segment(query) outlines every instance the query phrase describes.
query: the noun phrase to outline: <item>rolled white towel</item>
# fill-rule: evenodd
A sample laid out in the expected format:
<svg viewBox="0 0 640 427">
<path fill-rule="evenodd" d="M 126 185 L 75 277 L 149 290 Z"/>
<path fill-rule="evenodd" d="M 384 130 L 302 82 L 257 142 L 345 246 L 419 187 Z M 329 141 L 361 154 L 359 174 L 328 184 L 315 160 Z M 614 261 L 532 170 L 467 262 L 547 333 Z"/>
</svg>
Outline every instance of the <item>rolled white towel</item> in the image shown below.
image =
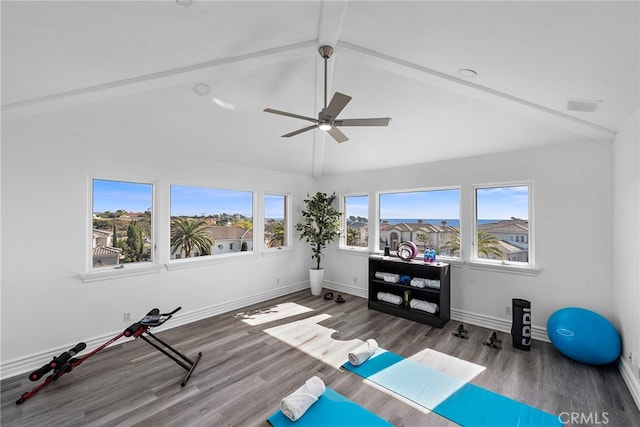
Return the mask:
<svg viewBox="0 0 640 427">
<path fill-rule="evenodd" d="M 397 274 L 382 272 L 375 272 L 375 277 L 384 281 L 388 283 L 398 283 L 400 278 L 401 277 Z"/>
<path fill-rule="evenodd" d="M 396 305 L 400 305 L 403 302 L 402 297 L 399 296 L 394 294 L 382 292 L 378 292 L 377 295 L 377 299 L 383 301 L 391 303 Z"/>
<path fill-rule="evenodd" d="M 410 285 L 414 287 L 423 288 L 426 286 L 427 286 L 428 279 L 418 278 L 417 277 L 412 279 L 411 278 Z"/>
<path fill-rule="evenodd" d="M 438 305 L 437 304 L 422 300 L 416 299 L 412 299 L 410 302 L 410 307 L 417 310 L 425 311 L 431 313 L 436 313 L 439 309 Z"/>
<path fill-rule="evenodd" d="M 348 359 L 351 364 L 355 366 L 359 366 L 371 357 L 378 348 L 377 342 L 373 339 L 367 339 L 366 341 L 355 349 L 348 353 Z"/>
<path fill-rule="evenodd" d="M 436 289 L 440 289 L 440 280 L 428 280 L 427 285 L 428 287 Z"/>
<path fill-rule="evenodd" d="M 299 388 L 281 401 L 280 408 L 283 414 L 292 421 L 296 421 L 301 418 L 304 414 L 318 399 L 325 391 L 325 384 L 319 377 L 314 376 L 309 379 Z"/>
</svg>

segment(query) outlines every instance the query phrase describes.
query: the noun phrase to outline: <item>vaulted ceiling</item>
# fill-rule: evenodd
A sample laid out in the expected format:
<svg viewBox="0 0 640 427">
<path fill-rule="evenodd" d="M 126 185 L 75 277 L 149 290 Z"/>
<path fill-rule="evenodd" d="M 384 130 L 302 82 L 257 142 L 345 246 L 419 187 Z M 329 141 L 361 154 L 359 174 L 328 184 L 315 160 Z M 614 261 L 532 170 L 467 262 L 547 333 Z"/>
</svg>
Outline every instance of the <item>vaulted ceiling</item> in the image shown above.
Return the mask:
<svg viewBox="0 0 640 427">
<path fill-rule="evenodd" d="M 612 141 L 618 128 L 639 106 L 639 3 L 635 1 L 502 2 L 366 1 L 230 1 L 172 0 L 168 1 L 2 1 L 2 126 L 32 126 L 86 138 L 88 145 L 133 146 L 316 177 L 486 154 L 582 140 Z M 315 117 L 323 105 L 323 61 L 317 50 L 322 44 L 335 47 L 329 62 L 329 99 L 336 90 L 354 97 L 343 111 L 340 118 L 392 117 L 389 127 L 342 127 L 350 141 L 338 144 L 322 130 L 313 130 L 287 139 L 280 136 L 310 124 L 301 120 L 262 112 L 267 107 Z M 595 112 L 568 111 L 568 99 L 602 101 Z M 476 77 L 464 77 L 458 70 L 474 69 Z"/>
</svg>

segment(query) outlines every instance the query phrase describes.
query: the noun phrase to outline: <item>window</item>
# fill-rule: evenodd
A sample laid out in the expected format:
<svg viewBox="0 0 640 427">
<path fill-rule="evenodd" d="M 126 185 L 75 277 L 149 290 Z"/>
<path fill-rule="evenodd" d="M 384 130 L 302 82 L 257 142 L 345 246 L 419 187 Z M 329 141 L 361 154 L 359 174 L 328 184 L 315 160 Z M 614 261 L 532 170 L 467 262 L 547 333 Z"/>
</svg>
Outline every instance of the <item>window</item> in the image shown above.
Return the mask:
<svg viewBox="0 0 640 427">
<path fill-rule="evenodd" d="M 126 264 L 149 262 L 153 261 L 153 202 L 153 184 L 96 179 L 92 179 L 92 205 L 91 258 L 93 268 L 112 267 L 120 267 Z"/>
<path fill-rule="evenodd" d="M 412 241 L 418 246 L 418 250 L 422 252 L 429 247 L 435 249 L 438 255 L 459 258 L 460 254 L 460 189 L 456 188 L 387 193 L 380 193 L 379 198 L 379 237 L 377 246 L 381 249 L 388 245 L 393 252 L 401 241 Z"/>
<path fill-rule="evenodd" d="M 226 254 L 238 252 L 253 251 L 253 192 L 183 186 L 179 185 L 171 185 L 171 200 L 170 214 L 171 218 L 170 233 L 170 258 L 175 259 Z"/>
<path fill-rule="evenodd" d="M 264 210 L 265 214 L 264 223 L 264 242 L 265 248 L 280 248 L 288 246 L 288 225 L 287 223 L 288 217 L 287 213 L 288 209 L 288 198 L 286 195 L 264 194 Z"/>
<path fill-rule="evenodd" d="M 506 264 L 531 264 L 529 244 L 531 240 L 530 235 L 530 185 L 519 185 L 476 187 L 475 192 L 475 225 L 477 238 L 474 247 L 474 253 L 476 260 Z"/>
<path fill-rule="evenodd" d="M 347 196 L 343 197 L 343 223 L 342 227 L 345 232 L 341 241 L 342 245 L 345 247 L 368 248 L 368 195 L 356 195 L 354 196 Z"/>
</svg>

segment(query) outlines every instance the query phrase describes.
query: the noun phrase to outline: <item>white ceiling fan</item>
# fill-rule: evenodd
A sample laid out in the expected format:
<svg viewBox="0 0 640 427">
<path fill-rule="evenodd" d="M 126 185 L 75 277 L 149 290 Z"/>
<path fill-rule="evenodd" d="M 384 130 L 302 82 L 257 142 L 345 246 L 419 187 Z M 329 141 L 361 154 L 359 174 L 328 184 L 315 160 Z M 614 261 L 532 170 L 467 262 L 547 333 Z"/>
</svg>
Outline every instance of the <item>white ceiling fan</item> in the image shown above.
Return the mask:
<svg viewBox="0 0 640 427">
<path fill-rule="evenodd" d="M 320 47 L 319 52 L 324 59 L 324 108 L 318 113 L 318 119 L 314 118 L 273 109 L 269 108 L 264 109 L 265 112 L 301 119 L 314 123 L 313 125 L 282 135 L 282 137 L 291 137 L 310 130 L 318 128 L 327 131 L 339 144 L 349 140 L 344 133 L 337 128 L 341 126 L 387 126 L 391 118 L 370 118 L 348 119 L 337 119 L 339 114 L 352 99 L 350 96 L 336 92 L 327 106 L 327 61 L 331 56 L 333 52 L 333 47 L 325 45 Z"/>
</svg>

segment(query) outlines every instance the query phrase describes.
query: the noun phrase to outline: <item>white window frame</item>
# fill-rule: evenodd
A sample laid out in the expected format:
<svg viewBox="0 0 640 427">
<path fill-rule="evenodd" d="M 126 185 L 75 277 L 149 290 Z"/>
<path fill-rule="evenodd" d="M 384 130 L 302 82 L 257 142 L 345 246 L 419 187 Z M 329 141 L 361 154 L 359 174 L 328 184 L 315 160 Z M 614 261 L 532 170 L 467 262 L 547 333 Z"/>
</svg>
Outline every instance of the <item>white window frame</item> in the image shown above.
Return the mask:
<svg viewBox="0 0 640 427">
<path fill-rule="evenodd" d="M 456 190 L 459 192 L 458 207 L 458 215 L 459 227 L 458 225 L 460 244 L 460 256 L 456 257 L 437 255 L 437 259 L 454 263 L 459 263 L 463 261 L 464 245 L 462 235 L 462 229 L 464 220 L 462 215 L 463 201 L 462 199 L 463 195 L 462 186 L 458 185 L 453 185 L 449 186 L 427 187 L 393 190 L 377 191 L 375 194 L 375 229 L 376 235 L 374 247 L 374 252 L 379 253 L 383 253 L 383 248 L 380 247 L 380 230 L 379 228 L 381 219 L 380 216 L 380 196 L 386 194 L 418 192 Z M 417 260 L 423 255 L 419 253 L 416 258 Z M 395 253 L 395 248 L 391 248 L 391 252 Z"/>
<path fill-rule="evenodd" d="M 206 186 L 202 185 L 170 183 L 169 187 L 169 210 L 168 214 L 169 220 L 168 226 L 167 253 L 167 261 L 166 268 L 170 270 L 182 268 L 188 268 L 192 266 L 199 265 L 215 264 L 225 260 L 231 260 L 246 257 L 254 257 L 257 253 L 256 221 L 258 198 L 256 191 L 241 189 Z M 247 251 L 240 251 L 227 253 L 204 255 L 186 258 L 171 258 L 172 255 L 170 239 L 171 231 L 170 232 L 171 223 L 171 186 L 188 187 L 228 191 L 234 191 L 248 193 L 252 194 L 252 221 L 253 225 L 252 242 L 252 249 Z"/>
<path fill-rule="evenodd" d="M 143 274 L 151 272 L 158 272 L 162 267 L 159 263 L 157 252 L 158 239 L 157 232 L 156 194 L 157 188 L 156 182 L 129 178 L 89 176 L 87 180 L 87 222 L 86 255 L 85 272 L 79 275 L 80 279 L 85 282 Z M 147 261 L 123 264 L 115 266 L 112 265 L 100 267 L 93 267 L 93 223 L 94 201 L 94 180 L 151 185 L 151 217 L 150 236 L 152 240 L 151 255 L 151 259 Z"/>
<path fill-rule="evenodd" d="M 529 270 L 533 272 L 537 271 L 535 260 L 535 237 L 534 214 L 534 185 L 532 181 L 511 181 L 486 184 L 477 184 L 472 186 L 473 204 L 472 206 L 473 224 L 471 263 L 479 267 L 500 268 L 508 269 L 513 271 L 522 270 L 524 271 Z M 528 236 L 524 239 L 528 245 L 528 262 L 523 262 L 504 260 L 496 260 L 478 257 L 477 237 L 478 233 L 477 194 L 478 189 L 502 188 L 507 187 L 524 187 L 525 185 L 528 189 Z"/>
<path fill-rule="evenodd" d="M 342 230 L 339 241 L 339 249 L 367 253 L 368 255 L 371 242 L 372 223 L 369 220 L 369 215 L 367 214 L 368 225 L 369 241 L 367 246 L 353 246 L 347 245 L 347 211 L 346 213 L 347 206 L 346 199 L 350 197 L 367 197 L 367 211 L 368 213 L 370 202 L 370 195 L 365 192 L 361 193 L 354 193 L 342 194 L 340 197 L 340 210 L 343 214 L 341 216 L 341 230 Z"/>
<path fill-rule="evenodd" d="M 262 195 L 262 224 L 263 222 L 261 243 L 263 246 L 265 253 L 285 250 L 292 248 L 291 241 L 292 232 L 291 219 L 291 195 L 287 193 L 265 191 Z M 283 196 L 285 199 L 284 214 L 285 216 L 284 220 L 285 238 L 284 244 L 279 247 L 273 247 L 267 248 L 264 241 L 264 236 L 266 228 L 266 210 L 265 197 L 268 196 Z"/>
</svg>

